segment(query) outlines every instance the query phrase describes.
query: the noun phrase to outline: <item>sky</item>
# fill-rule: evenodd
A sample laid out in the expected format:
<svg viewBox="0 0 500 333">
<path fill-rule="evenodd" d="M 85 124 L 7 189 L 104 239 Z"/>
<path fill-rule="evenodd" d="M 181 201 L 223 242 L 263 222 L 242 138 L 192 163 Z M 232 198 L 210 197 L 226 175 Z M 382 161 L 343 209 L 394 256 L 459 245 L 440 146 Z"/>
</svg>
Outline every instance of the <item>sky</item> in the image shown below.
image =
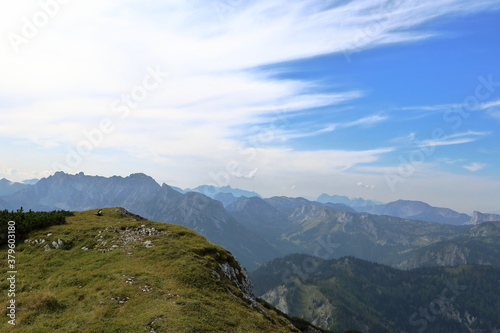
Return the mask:
<svg viewBox="0 0 500 333">
<path fill-rule="evenodd" d="M 0 177 L 15 181 L 49 176 L 57 171 L 107 176 L 144 172 L 161 183 L 188 189 L 204 184 L 251 189 L 267 197 L 276 195 L 315 198 L 322 193 L 360 197 L 387 202 L 399 199 L 417 200 L 467 213 L 500 211 L 500 2 L 496 0 L 335 1 L 151 0 L 52 0 L 26 1 L 0 3 Z"/>
</svg>

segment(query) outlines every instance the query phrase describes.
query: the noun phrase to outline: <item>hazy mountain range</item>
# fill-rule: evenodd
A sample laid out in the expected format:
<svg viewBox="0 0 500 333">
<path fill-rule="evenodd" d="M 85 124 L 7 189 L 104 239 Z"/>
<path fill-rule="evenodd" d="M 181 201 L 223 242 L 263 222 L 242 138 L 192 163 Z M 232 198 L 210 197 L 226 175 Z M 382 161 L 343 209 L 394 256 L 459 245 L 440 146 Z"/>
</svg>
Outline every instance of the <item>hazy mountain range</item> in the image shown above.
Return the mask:
<svg viewBox="0 0 500 333">
<path fill-rule="evenodd" d="M 174 188 L 182 193 L 192 192 L 196 192 L 201 193 L 211 198 L 214 198 L 221 194 L 230 194 L 236 197 L 244 196 L 251 197 L 255 196 L 260 197 L 258 193 L 252 191 L 248 191 L 239 189 L 235 189 L 230 186 L 217 187 L 212 185 L 202 185 L 192 189 L 186 189 Z"/>
<path fill-rule="evenodd" d="M 323 192 L 315 201 L 323 203 L 335 203 L 344 204 L 348 206 L 355 207 L 360 207 L 373 206 L 382 204 L 382 202 L 372 200 L 368 200 L 361 198 L 350 198 L 346 196 L 334 195 L 329 195 Z"/>
<path fill-rule="evenodd" d="M 385 204 L 359 208 L 358 211 L 366 212 L 379 215 L 386 215 L 412 219 L 417 220 L 453 224 L 460 225 L 468 222 L 471 220 L 471 216 L 451 210 L 452 209 L 445 208 L 433 207 L 426 203 L 418 201 L 402 200 L 399 200 Z"/>
<path fill-rule="evenodd" d="M 5 196 L 12 194 L 29 186 L 29 185 L 21 183 L 13 182 L 10 181 L 4 178 L 0 180 L 0 197 Z"/>
<path fill-rule="evenodd" d="M 226 199 L 223 203 L 199 192 L 182 193 L 165 184 L 160 185 L 149 176 L 142 174 L 133 174 L 127 177 L 109 177 L 89 176 L 82 173 L 74 175 L 58 172 L 52 176 L 40 180 L 34 185 L 18 184 L 2 181 L 4 194 L 0 198 L 2 208 L 44 210 L 62 209 L 78 211 L 96 208 L 120 206 L 152 220 L 183 225 L 204 235 L 207 239 L 228 249 L 250 270 L 269 260 L 292 253 L 305 253 L 329 259 L 350 255 L 403 268 L 476 263 L 497 264 L 496 257 L 491 255 L 497 250 L 496 234 L 490 230 L 484 233 L 475 232 L 475 225 L 457 225 L 419 221 L 413 219 L 359 212 L 342 203 L 322 203 L 301 198 L 278 197 L 266 198 L 240 196 L 249 192 L 230 188 L 199 187 L 198 189 L 214 197 L 222 197 Z M 366 210 L 391 209 L 394 214 L 420 216 L 423 208 L 428 208 L 428 216 L 441 216 L 464 219 L 463 215 L 447 209 L 436 208 L 417 202 L 398 201 L 389 204 L 365 207 Z M 495 220 L 498 216 L 478 213 L 468 219 L 477 224 L 485 220 Z M 448 249 L 445 256 L 435 250 L 439 246 Z M 14 186 L 18 186 L 17 191 L 10 191 Z"/>
<path fill-rule="evenodd" d="M 42 179 L 34 185 L 25 188 L 8 196 L 4 197 L 10 207 L 14 209 L 22 206 L 24 209 L 43 210 L 61 209 L 78 211 L 96 208 L 121 206 L 147 218 L 158 221 L 182 225 L 192 229 L 207 237 L 211 241 L 232 250 L 246 266 L 253 268 L 259 263 L 276 257 L 282 254 L 272 245 L 262 240 L 260 236 L 256 234 L 232 218 L 220 202 L 199 193 L 193 192 L 182 194 L 165 184 L 161 186 L 150 177 L 143 174 L 133 174 L 127 177 L 112 177 L 88 176 L 83 174 L 69 175 L 62 172 L 58 172 L 52 176 Z"/>
</svg>

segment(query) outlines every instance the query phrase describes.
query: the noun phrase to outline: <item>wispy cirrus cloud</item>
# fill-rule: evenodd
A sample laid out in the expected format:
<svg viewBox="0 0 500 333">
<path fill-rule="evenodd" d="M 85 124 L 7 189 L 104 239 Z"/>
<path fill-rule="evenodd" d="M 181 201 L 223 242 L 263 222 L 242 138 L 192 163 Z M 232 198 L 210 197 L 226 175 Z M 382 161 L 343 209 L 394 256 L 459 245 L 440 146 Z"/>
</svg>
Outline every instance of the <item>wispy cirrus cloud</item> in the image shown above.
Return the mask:
<svg viewBox="0 0 500 333">
<path fill-rule="evenodd" d="M 385 121 L 390 117 L 378 114 L 377 114 L 374 115 L 366 116 L 351 122 L 349 122 L 343 123 L 338 125 L 339 127 L 346 128 L 358 126 L 363 127 L 369 127 L 379 123 Z"/>
<path fill-rule="evenodd" d="M 308 137 L 312 137 L 332 132 L 337 130 L 355 127 L 365 128 L 374 126 L 379 123 L 386 121 L 389 117 L 383 115 L 377 114 L 367 116 L 351 121 L 327 124 L 327 125 L 317 129 L 311 131 L 306 128 L 298 130 L 281 131 L 278 135 L 284 139 L 281 141 L 287 141 L 291 139 L 295 139 Z"/>
<path fill-rule="evenodd" d="M 343 122 L 330 117 L 327 124 L 311 116 L 296 127 L 300 130 L 274 128 L 266 124 L 280 113 L 283 118 L 311 113 L 314 108 L 337 107 L 355 103 L 364 93 L 361 88 L 344 88 L 342 81 L 335 86 L 325 86 L 309 78 L 282 79 L 283 67 L 276 69 L 274 65 L 330 54 L 354 53 L 388 44 L 402 43 L 438 37 L 440 32 L 420 29 L 421 24 L 437 18 L 455 16 L 500 7 L 496 0 L 391 1 L 383 2 L 372 0 L 350 1 L 295 1 L 275 0 L 246 2 L 221 19 L 211 1 L 191 0 L 139 1 L 90 0 L 71 2 L 61 7 L 56 17 L 15 53 L 8 38 L 2 38 L 0 50 L 0 71 L 4 80 L 0 80 L 0 139 L 32 144 L 30 148 L 39 152 L 36 156 L 64 157 L 66 147 L 75 145 L 85 138 L 83 132 L 95 128 L 104 117 L 114 120 L 115 130 L 103 140 L 98 149 L 115 152 L 122 163 L 98 163 L 89 156 L 85 160 L 94 170 L 107 169 L 111 174 L 117 165 L 149 162 L 157 166 L 157 172 L 178 174 L 178 182 L 193 186 L 205 181 L 207 169 L 224 169 L 229 161 L 240 158 L 240 148 L 254 132 L 254 128 L 269 129 L 285 139 L 313 136 L 341 129 L 375 126 L 389 119 L 386 115 L 374 114 Z M 384 154 L 391 152 L 392 148 L 355 151 L 323 150 L 296 151 L 292 146 L 275 148 L 279 140 L 271 141 L 266 148 L 259 147 L 259 155 L 237 176 L 254 178 L 271 165 L 300 173 L 302 168 L 323 173 L 325 163 L 333 170 L 344 170 L 354 165 L 376 161 Z M 157 66 L 169 73 L 164 82 L 124 119 L 118 119 L 111 105 L 141 81 L 148 66 Z M 30 18 L 41 9 L 38 1 L 11 1 L 0 3 L 0 34 L 23 34 L 23 17 Z M 481 137 L 472 134 L 467 136 L 447 137 L 434 145 L 456 144 Z M 27 165 L 51 164 L 37 157 L 28 163 L 17 153 L 8 164 L 18 160 Z M 282 164 L 273 154 L 288 162 Z"/>
<path fill-rule="evenodd" d="M 411 143 L 415 142 L 416 138 L 416 136 L 415 132 L 411 132 L 407 135 L 406 135 L 398 137 L 392 139 L 391 142 L 398 143 Z"/>
<path fill-rule="evenodd" d="M 419 147 L 430 147 L 441 146 L 454 145 L 468 143 L 476 141 L 485 136 L 491 134 L 490 132 L 481 132 L 470 131 L 466 132 L 457 133 L 445 136 L 438 139 L 431 139 L 419 141 Z"/>
<path fill-rule="evenodd" d="M 141 76 L 146 64 L 158 63 L 171 72 L 170 80 L 163 91 L 163 97 L 158 96 L 151 102 L 165 109 L 198 117 L 192 110 L 205 107 L 211 100 L 220 111 L 229 110 L 247 111 L 247 115 L 239 114 L 240 124 L 255 120 L 256 115 L 287 107 L 305 109 L 319 104 L 327 105 L 332 95 L 322 96 L 308 92 L 313 86 L 311 82 L 285 81 L 276 79 L 273 75 L 264 75 L 257 67 L 343 51 L 354 43 L 360 48 L 373 47 L 392 42 L 402 42 L 429 35 L 417 30 L 418 25 L 439 16 L 455 15 L 497 6 L 495 1 L 468 2 L 457 0 L 448 0 L 445 5 L 433 1 L 382 3 L 374 0 L 337 3 L 320 1 L 300 2 L 287 2 L 283 0 L 257 1 L 240 6 L 222 21 L 210 3 L 199 1 L 166 1 L 160 6 L 154 1 L 128 1 L 126 5 L 112 0 L 80 2 L 62 8 L 51 26 L 40 32 L 36 40 L 24 45 L 20 56 L 16 56 L 5 39 L 1 55 L 5 59 L 0 68 L 12 80 L 0 82 L 2 98 L 25 97 L 36 101 L 76 95 L 97 101 L 96 97 L 114 99 L 128 89 Z M 2 32 L 22 33 L 18 18 L 40 10 L 36 2 L 2 4 L 0 17 Z M 375 38 L 362 38 L 364 29 L 376 24 L 378 31 Z M 66 117 L 75 119 L 77 124 L 82 114 L 66 108 Z M 243 95 L 261 98 L 261 103 L 253 103 Z M 75 97 L 73 106 L 78 107 L 80 102 Z M 93 24 L 85 24 L 91 15 Z M 323 97 L 324 103 L 313 103 Z"/>
<path fill-rule="evenodd" d="M 437 112 L 441 112 L 461 107 L 462 105 L 458 103 L 454 103 L 456 104 L 444 104 L 416 106 L 409 106 L 396 108 L 396 110 L 409 111 L 418 111 Z"/>
<path fill-rule="evenodd" d="M 500 100 L 495 100 L 490 102 L 484 103 L 480 105 L 480 109 L 485 111 L 489 116 L 496 119 L 500 119 Z"/>
<path fill-rule="evenodd" d="M 494 118 L 500 118 L 500 100 L 495 100 L 486 102 L 479 103 L 472 108 L 460 103 L 439 104 L 433 105 L 409 106 L 396 108 L 395 111 L 415 111 L 430 115 L 432 114 L 446 112 L 451 111 L 458 112 L 462 110 L 466 109 L 466 112 L 475 111 L 485 111 L 486 113 Z"/>
<path fill-rule="evenodd" d="M 477 162 L 473 162 L 473 163 L 466 165 L 462 166 L 466 169 L 471 172 L 475 172 L 480 170 L 486 167 L 486 164 Z"/>
</svg>

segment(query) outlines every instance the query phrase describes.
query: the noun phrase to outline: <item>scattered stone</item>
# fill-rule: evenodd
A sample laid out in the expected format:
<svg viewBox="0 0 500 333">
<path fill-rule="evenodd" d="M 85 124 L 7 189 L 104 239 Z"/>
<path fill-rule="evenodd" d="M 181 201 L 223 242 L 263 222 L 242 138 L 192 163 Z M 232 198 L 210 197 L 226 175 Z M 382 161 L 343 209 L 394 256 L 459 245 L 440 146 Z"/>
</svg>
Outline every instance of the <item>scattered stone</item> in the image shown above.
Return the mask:
<svg viewBox="0 0 500 333">
<path fill-rule="evenodd" d="M 59 246 L 58 242 L 54 241 L 53 240 L 52 245 L 56 250 L 57 248 L 58 250 Z"/>
<path fill-rule="evenodd" d="M 50 245 L 48 244 L 46 244 L 44 248 L 44 251 L 50 251 L 51 249 Z"/>
<path fill-rule="evenodd" d="M 86 251 L 90 249 L 88 248 L 84 246 L 84 247 L 81 248 L 81 250 Z"/>
<path fill-rule="evenodd" d="M 52 236 L 52 233 L 48 233 L 47 236 L 48 237 Z"/>
<path fill-rule="evenodd" d="M 127 297 L 111 297 L 111 300 L 113 300 L 117 302 L 119 304 L 124 304 L 131 298 Z"/>
<path fill-rule="evenodd" d="M 44 239 L 39 239 L 33 240 L 27 239 L 23 242 L 32 246 L 40 245 L 46 242 L 46 240 Z"/>
<path fill-rule="evenodd" d="M 125 283 L 132 284 L 133 284 L 134 280 L 135 282 L 135 277 L 130 277 L 126 278 Z M 125 277 L 127 276 L 123 275 Z"/>
<path fill-rule="evenodd" d="M 119 227 L 114 226 L 110 226 L 101 231 L 94 237 L 98 238 L 99 243 L 96 247 L 96 249 L 104 253 L 114 250 L 119 248 L 128 251 L 127 254 L 131 254 L 129 250 L 141 244 L 146 248 L 150 248 L 154 246 L 151 240 L 144 240 L 144 237 L 160 235 L 166 234 L 166 231 L 162 231 L 152 227 L 148 227 L 144 224 L 139 227 L 127 227 L 123 226 Z M 109 233 L 113 234 L 112 238 L 109 238 Z M 107 236 L 107 242 L 102 237 Z"/>
<path fill-rule="evenodd" d="M 142 292 L 150 292 L 152 289 L 152 287 L 148 285 L 146 285 L 140 288 Z"/>
</svg>

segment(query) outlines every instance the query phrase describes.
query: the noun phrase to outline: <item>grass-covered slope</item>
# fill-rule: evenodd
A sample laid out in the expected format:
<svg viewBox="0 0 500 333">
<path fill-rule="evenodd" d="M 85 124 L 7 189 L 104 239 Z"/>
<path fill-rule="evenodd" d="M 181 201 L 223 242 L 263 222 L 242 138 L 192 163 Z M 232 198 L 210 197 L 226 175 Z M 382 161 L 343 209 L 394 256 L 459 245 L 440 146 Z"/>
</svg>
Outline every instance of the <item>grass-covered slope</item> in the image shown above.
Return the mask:
<svg viewBox="0 0 500 333">
<path fill-rule="evenodd" d="M 104 216 L 93 215 L 97 211 L 79 212 L 68 218 L 66 224 L 53 226 L 31 232 L 19 239 L 16 249 L 16 326 L 9 325 L 6 308 L 10 301 L 4 291 L 0 297 L 3 319 L 0 328 L 1 332 L 87 332 L 91 333 L 140 332 L 300 332 L 289 321 L 272 310 L 266 308 L 254 299 L 245 273 L 229 252 L 184 227 L 148 221 L 115 208 L 104 209 Z M 0 284 L 1 291 L 9 289 L 8 281 L 2 278 Z M 2 272 L 7 272 L 7 260 L 1 260 L 0 265 Z M 8 252 L 5 245 L 0 248 L 3 254 Z"/>
</svg>

